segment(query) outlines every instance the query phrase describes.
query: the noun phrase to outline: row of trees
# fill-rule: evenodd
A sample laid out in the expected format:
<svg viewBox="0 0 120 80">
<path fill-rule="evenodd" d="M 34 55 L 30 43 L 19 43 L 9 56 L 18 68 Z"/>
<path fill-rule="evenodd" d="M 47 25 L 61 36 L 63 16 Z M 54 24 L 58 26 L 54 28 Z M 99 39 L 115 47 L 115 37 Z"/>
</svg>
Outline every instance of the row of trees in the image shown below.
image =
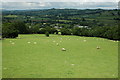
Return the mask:
<svg viewBox="0 0 120 80">
<path fill-rule="evenodd" d="M 82 36 L 95 37 L 99 37 L 106 38 L 114 40 L 120 40 L 120 36 L 118 35 L 120 35 L 118 26 L 111 27 L 105 26 L 101 26 L 103 27 L 95 27 L 90 29 L 84 28 L 80 28 L 76 27 L 72 29 L 62 28 L 61 30 L 61 34 L 64 35 L 73 35 Z"/>
<path fill-rule="evenodd" d="M 45 27 L 40 27 L 40 25 L 36 24 L 38 25 L 27 25 L 23 22 L 19 21 L 12 23 L 7 23 L 3 24 L 2 35 L 3 38 L 14 38 L 18 36 L 18 34 L 34 34 L 32 33 L 39 34 L 47 34 L 47 36 L 50 34 L 58 34 L 58 30 L 58 29 L 55 28 L 51 26 L 51 28 L 49 25 L 43 26 Z M 71 27 L 63 26 L 63 28 L 59 29 L 59 30 L 61 33 L 61 35 L 73 35 L 82 36 L 95 37 L 99 37 L 111 39 L 116 40 L 120 40 L 119 31 L 119 30 L 118 26 L 111 27 L 105 26 L 100 26 L 102 27 L 98 26 L 98 27 L 87 28 Z"/>
</svg>

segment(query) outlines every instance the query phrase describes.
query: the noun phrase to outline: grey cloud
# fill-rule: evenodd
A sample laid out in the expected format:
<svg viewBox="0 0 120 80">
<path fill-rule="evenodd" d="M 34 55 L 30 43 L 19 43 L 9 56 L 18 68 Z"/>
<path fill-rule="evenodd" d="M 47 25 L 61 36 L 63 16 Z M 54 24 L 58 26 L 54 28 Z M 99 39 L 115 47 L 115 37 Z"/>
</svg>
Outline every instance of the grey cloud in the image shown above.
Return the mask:
<svg viewBox="0 0 120 80">
<path fill-rule="evenodd" d="M 3 2 L 2 4 L 2 8 L 5 9 L 12 9 L 12 10 L 16 9 L 20 10 L 18 9 L 43 9 L 58 8 L 69 8 L 84 9 L 92 9 L 99 8 L 108 9 L 112 9 L 117 8 L 118 3 L 116 2 Z"/>
</svg>

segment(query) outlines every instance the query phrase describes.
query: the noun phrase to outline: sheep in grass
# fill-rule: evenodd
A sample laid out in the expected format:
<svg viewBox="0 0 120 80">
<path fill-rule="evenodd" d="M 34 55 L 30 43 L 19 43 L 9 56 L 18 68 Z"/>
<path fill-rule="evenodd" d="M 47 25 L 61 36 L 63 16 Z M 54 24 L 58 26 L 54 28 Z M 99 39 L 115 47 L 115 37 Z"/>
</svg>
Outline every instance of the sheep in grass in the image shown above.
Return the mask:
<svg viewBox="0 0 120 80">
<path fill-rule="evenodd" d="M 29 44 L 32 42 L 27 42 Z"/>
<path fill-rule="evenodd" d="M 66 51 L 66 49 L 64 48 L 62 48 L 62 51 Z"/>
<path fill-rule="evenodd" d="M 37 44 L 37 42 L 34 42 L 34 44 Z"/>
<path fill-rule="evenodd" d="M 59 43 L 56 43 L 57 46 L 59 46 Z"/>
<path fill-rule="evenodd" d="M 55 42 L 57 41 L 52 41 Z"/>
<path fill-rule="evenodd" d="M 13 45 L 16 43 L 13 43 L 15 42 L 11 43 Z"/>
<path fill-rule="evenodd" d="M 82 40 L 85 42 L 86 42 L 86 40 Z"/>
<path fill-rule="evenodd" d="M 96 49 L 100 49 L 99 45 L 98 47 L 97 45 Z"/>
<path fill-rule="evenodd" d="M 73 66 L 76 64 L 71 64 Z"/>
</svg>

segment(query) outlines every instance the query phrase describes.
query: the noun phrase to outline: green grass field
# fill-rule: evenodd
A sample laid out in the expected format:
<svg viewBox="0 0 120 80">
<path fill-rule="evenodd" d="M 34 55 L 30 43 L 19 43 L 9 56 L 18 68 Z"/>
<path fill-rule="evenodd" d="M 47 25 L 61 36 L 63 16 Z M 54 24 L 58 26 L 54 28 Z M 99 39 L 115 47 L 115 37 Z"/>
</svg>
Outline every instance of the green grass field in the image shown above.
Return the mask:
<svg viewBox="0 0 120 80">
<path fill-rule="evenodd" d="M 118 77 L 118 42 L 110 40 L 100 38 L 88 37 L 70 36 L 52 35 L 48 38 L 43 35 L 38 34 L 34 34 L 32 35 L 19 35 L 19 38 L 15 39 L 4 39 L 2 43 L 3 43 L 3 66 L 2 71 L 3 69 L 2 77 L 5 78 L 114 78 Z M 62 51 L 61 48 L 65 48 L 66 50 L 67 51 Z M 97 46 L 100 46 L 100 49 L 96 49 Z M 58 46 L 55 44 L 59 43 L 59 45 Z"/>
<path fill-rule="evenodd" d="M 0 80 L 2 77 L 2 41 L 0 39 Z"/>
<path fill-rule="evenodd" d="M 8 15 L 3 17 L 12 17 L 10 18 L 14 17 L 12 18 L 19 17 L 16 15 Z"/>
</svg>

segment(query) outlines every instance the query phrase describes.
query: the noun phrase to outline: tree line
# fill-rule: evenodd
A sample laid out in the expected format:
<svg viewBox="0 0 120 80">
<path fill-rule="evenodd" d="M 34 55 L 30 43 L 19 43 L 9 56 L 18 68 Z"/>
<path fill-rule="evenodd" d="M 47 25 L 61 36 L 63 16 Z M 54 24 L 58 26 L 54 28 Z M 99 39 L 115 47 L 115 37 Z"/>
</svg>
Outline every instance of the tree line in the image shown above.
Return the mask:
<svg viewBox="0 0 120 80">
<path fill-rule="evenodd" d="M 47 34 L 48 37 L 50 33 L 51 34 L 58 34 L 59 31 L 61 34 L 62 35 L 73 35 L 80 36 L 95 37 L 99 37 L 115 40 L 120 40 L 120 36 L 118 35 L 120 35 L 118 26 L 108 27 L 110 26 L 99 26 L 90 28 L 86 28 L 76 27 L 72 25 L 72 26 L 67 25 L 63 25 L 61 28 L 57 28 L 53 27 L 56 25 L 52 26 L 49 24 L 34 24 L 28 25 L 30 24 L 25 24 L 24 22 L 20 21 L 15 21 L 17 22 L 8 23 L 4 23 L 2 29 L 2 37 L 5 38 L 14 38 L 18 37 L 18 34 Z"/>
</svg>

